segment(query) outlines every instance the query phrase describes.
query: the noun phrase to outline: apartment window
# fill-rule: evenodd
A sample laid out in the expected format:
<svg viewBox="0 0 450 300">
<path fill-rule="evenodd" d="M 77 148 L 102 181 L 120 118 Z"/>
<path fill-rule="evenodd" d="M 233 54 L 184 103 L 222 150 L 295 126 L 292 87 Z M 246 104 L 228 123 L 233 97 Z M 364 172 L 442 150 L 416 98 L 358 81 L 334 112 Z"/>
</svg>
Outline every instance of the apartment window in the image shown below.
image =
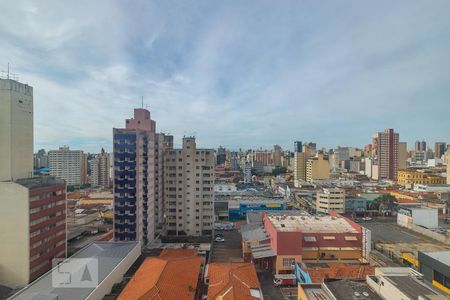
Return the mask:
<svg viewBox="0 0 450 300">
<path fill-rule="evenodd" d="M 346 236 L 343 238 L 347 241 L 357 241 L 357 237 L 355 236 Z"/>
<path fill-rule="evenodd" d="M 283 258 L 283 266 L 290 266 L 294 265 L 295 261 L 295 259 L 293 258 Z"/>
</svg>

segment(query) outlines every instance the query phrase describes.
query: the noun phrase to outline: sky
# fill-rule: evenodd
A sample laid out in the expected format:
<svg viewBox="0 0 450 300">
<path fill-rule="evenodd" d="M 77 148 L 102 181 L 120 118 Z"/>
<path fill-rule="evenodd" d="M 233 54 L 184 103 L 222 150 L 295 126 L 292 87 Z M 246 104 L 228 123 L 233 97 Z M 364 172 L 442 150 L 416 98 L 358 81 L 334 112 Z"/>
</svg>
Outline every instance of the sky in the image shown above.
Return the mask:
<svg viewBox="0 0 450 300">
<path fill-rule="evenodd" d="M 34 127 L 35 149 L 54 149 L 63 145 L 91 152 L 99 152 L 101 148 L 112 151 L 112 127 L 123 128 L 125 119 L 132 117 L 133 108 L 141 107 L 141 97 L 157 125 L 157 131 L 173 134 L 179 146 L 183 135 L 196 135 L 198 146 L 215 148 L 221 145 L 232 149 L 271 148 L 275 143 L 291 151 L 295 140 L 316 142 L 318 147 L 353 146 L 361 147 L 370 142 L 371 133 L 393 127 L 411 149 L 416 139 L 425 139 L 430 145 L 437 141 L 450 142 L 450 0 L 369 1 L 351 0 L 327 1 L 103 1 L 15 1 L 0 1 L 0 70 L 6 70 L 8 62 L 21 81 L 34 87 Z"/>
</svg>

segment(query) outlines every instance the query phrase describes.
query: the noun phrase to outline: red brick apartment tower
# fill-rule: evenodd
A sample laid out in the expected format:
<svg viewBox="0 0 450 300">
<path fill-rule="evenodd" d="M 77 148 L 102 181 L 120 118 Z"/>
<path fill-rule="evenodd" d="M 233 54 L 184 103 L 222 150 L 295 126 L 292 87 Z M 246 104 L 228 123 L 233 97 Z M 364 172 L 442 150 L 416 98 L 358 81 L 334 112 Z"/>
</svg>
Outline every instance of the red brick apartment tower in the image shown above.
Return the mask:
<svg viewBox="0 0 450 300">
<path fill-rule="evenodd" d="M 66 186 L 64 181 L 50 177 L 34 177 L 5 182 L 0 182 L 1 197 L 0 222 L 0 238 L 1 242 L 0 253 L 0 284 L 13 288 L 23 287 L 51 269 L 53 258 L 66 258 Z"/>
<path fill-rule="evenodd" d="M 394 129 L 385 129 L 385 132 L 378 132 L 378 155 L 379 175 L 379 179 L 385 179 L 396 180 L 397 177 L 398 165 L 399 134 L 395 132 L 394 133 Z"/>
</svg>

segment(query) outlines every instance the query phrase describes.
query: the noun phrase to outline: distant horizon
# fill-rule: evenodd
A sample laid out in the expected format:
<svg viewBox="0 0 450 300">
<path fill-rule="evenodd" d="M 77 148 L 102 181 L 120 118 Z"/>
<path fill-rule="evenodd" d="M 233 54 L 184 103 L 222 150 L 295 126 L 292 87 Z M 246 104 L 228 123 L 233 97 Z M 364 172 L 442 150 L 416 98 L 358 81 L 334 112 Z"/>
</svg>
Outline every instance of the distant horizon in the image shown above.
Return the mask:
<svg viewBox="0 0 450 300">
<path fill-rule="evenodd" d="M 0 70 L 6 70 L 9 61 L 11 71 L 34 88 L 35 149 L 56 149 L 63 144 L 97 154 L 103 146 L 107 151 L 112 151 L 112 127 L 122 127 L 126 118 L 132 117 L 134 107 L 140 107 L 142 99 L 156 121 L 157 131 L 173 134 L 176 146 L 184 135 L 196 135 L 200 147 L 217 148 L 220 144 L 230 149 L 269 148 L 276 144 L 292 151 L 295 140 L 316 142 L 319 148 L 333 148 L 338 145 L 361 147 L 371 142 L 371 133 L 394 127 L 411 150 L 414 141 L 425 139 L 431 147 L 437 141 L 450 142 L 450 34 L 449 1 L 380 1 L 369 3 L 353 0 L 327 3 L 290 1 L 279 3 L 255 1 L 236 2 L 199 1 L 194 4 L 175 1 L 154 1 L 138 0 L 131 3 L 116 0 L 104 1 L 71 3 L 70 10 L 64 2 L 3 1 L 0 5 L 3 16 L 0 20 Z"/>
</svg>

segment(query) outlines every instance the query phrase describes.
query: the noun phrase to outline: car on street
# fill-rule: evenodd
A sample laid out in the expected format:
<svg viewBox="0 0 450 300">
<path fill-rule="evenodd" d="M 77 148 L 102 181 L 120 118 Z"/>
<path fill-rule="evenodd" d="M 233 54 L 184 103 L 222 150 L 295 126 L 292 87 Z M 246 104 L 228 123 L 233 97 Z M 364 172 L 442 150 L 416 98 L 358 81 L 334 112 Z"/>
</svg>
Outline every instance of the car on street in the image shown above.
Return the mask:
<svg viewBox="0 0 450 300">
<path fill-rule="evenodd" d="M 215 237 L 215 242 L 219 242 L 220 243 L 225 242 L 225 239 L 222 237 Z"/>
</svg>

